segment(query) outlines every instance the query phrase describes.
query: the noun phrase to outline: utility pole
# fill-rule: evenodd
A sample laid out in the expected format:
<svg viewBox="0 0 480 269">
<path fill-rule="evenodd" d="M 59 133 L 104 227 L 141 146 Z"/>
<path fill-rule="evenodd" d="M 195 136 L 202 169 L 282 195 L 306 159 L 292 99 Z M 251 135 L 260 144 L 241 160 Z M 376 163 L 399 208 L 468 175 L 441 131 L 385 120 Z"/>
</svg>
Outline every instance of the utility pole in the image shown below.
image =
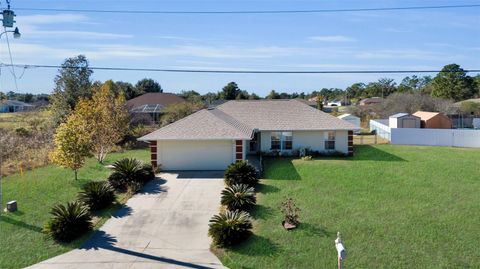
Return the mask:
<svg viewBox="0 0 480 269">
<path fill-rule="evenodd" d="M 6 0 L 7 5 L 7 9 L 2 10 L 2 19 L 1 19 L 3 26 L 4 30 L 0 35 L 0 39 L 4 33 L 6 36 L 9 32 L 13 33 L 14 38 L 20 38 L 21 35 L 17 26 L 14 30 L 7 30 L 7 28 L 11 28 L 13 27 L 15 22 L 14 17 L 16 16 L 14 12 L 10 8 L 10 0 Z M 0 152 L 0 217 L 3 212 L 3 201 L 2 176 L 3 155 Z M 10 50 L 10 45 L 8 45 L 9 47 L 10 61 L 11 59 L 12 68 L 13 70 L 13 62 Z M 7 43 L 8 41 L 8 36 L 7 38 Z M 16 82 L 16 77 L 15 79 L 15 84 Z"/>
</svg>

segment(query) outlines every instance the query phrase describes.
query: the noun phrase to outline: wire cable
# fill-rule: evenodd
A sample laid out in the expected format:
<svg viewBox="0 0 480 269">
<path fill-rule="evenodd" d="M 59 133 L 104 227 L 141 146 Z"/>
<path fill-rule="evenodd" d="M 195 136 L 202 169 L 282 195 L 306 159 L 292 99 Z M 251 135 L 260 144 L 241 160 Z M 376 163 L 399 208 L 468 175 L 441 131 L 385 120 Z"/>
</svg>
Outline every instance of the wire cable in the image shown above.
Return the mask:
<svg viewBox="0 0 480 269">
<path fill-rule="evenodd" d="M 460 71 L 425 70 L 213 70 L 191 69 L 175 69 L 153 68 L 141 68 L 119 67 L 97 67 L 89 67 L 87 68 L 92 70 L 115 71 L 130 71 L 153 72 L 189 73 L 207 73 L 230 74 L 394 74 L 417 73 L 440 73 L 438 72 L 454 73 L 459 72 L 476 73 L 480 72 L 480 68 L 471 69 Z M 9 66 L 24 68 L 53 68 L 57 69 L 63 67 L 60 65 L 50 65 L 28 64 L 18 64 L 14 65 L 10 64 L 0 64 L 0 66 Z M 71 68 L 86 68 L 83 66 L 79 66 L 77 67 L 68 67 Z"/>
<path fill-rule="evenodd" d="M 14 78 L 16 92 L 18 92 L 18 86 L 17 77 L 15 73 L 15 66 L 13 62 L 13 58 L 12 54 L 9 40 L 8 35 L 9 34 L 5 34 L 6 38 L 9 55 L 11 67 L 11 71 L 12 75 Z M 4 31 L 7 32 L 6 26 L 5 28 L 4 26 Z"/>
<path fill-rule="evenodd" d="M 361 12 L 384 11 L 395 11 L 418 10 L 441 9 L 475 8 L 480 7 L 480 4 L 464 4 L 462 5 L 446 5 L 424 6 L 389 7 L 371 8 L 358 8 L 336 9 L 319 9 L 297 10 L 240 10 L 236 11 L 232 10 L 216 11 L 177 11 L 155 10 L 121 10 L 87 9 L 72 9 L 50 8 L 32 8 L 22 7 L 16 8 L 16 10 L 31 11 L 62 12 L 94 13 L 110 13 L 133 14 L 208 14 L 281 14 L 306 13 L 328 13 L 351 12 Z"/>
</svg>

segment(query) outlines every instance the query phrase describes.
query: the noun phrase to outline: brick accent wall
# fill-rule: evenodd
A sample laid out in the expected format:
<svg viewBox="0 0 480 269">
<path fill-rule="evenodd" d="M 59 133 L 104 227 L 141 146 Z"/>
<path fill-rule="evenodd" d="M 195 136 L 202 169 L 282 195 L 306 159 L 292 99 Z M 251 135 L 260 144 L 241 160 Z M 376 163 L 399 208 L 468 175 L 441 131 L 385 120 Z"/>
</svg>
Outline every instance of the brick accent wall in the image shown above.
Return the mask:
<svg viewBox="0 0 480 269">
<path fill-rule="evenodd" d="M 151 165 L 154 167 L 152 168 L 157 168 L 158 165 L 157 160 L 157 141 L 148 141 L 150 142 L 151 160 Z"/>
<path fill-rule="evenodd" d="M 353 131 L 348 131 L 348 156 L 353 156 Z"/>
<path fill-rule="evenodd" d="M 243 160 L 243 141 L 241 140 L 236 140 L 235 143 L 235 158 L 237 162 Z"/>
</svg>

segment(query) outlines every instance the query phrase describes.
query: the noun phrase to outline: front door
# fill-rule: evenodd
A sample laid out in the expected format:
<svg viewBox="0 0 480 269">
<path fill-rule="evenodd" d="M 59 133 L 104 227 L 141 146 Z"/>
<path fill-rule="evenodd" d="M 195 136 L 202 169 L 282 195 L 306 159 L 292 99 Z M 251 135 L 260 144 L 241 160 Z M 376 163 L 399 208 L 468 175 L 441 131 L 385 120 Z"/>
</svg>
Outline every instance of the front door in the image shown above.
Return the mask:
<svg viewBox="0 0 480 269">
<path fill-rule="evenodd" d="M 249 153 L 257 153 L 259 149 L 258 150 L 259 146 L 258 139 L 259 139 L 258 134 L 260 133 L 256 132 L 255 131 L 254 136 L 251 141 L 250 139 L 249 146 Z"/>
</svg>

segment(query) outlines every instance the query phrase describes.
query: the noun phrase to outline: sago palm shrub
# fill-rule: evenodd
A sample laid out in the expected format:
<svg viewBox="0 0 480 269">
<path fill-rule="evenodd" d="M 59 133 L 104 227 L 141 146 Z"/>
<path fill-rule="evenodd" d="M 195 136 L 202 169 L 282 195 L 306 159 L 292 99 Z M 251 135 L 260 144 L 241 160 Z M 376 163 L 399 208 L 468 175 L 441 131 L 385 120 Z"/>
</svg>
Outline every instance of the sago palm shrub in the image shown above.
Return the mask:
<svg viewBox="0 0 480 269">
<path fill-rule="evenodd" d="M 220 247 L 226 247 L 234 245 L 239 243 L 243 241 L 248 238 L 251 234 L 252 225 L 251 221 L 250 216 L 247 212 L 243 211 L 226 211 L 226 212 L 215 215 L 211 218 L 209 225 L 209 229 L 208 233 L 210 237 L 212 237 L 214 245 Z"/>
<path fill-rule="evenodd" d="M 253 187 L 249 187 L 248 185 L 244 184 L 236 184 L 225 188 L 221 193 L 221 204 L 231 211 L 238 210 L 247 210 L 251 208 L 255 205 L 256 201 L 255 191 Z"/>
<path fill-rule="evenodd" d="M 83 191 L 79 192 L 78 197 L 79 201 L 83 202 L 86 205 L 93 211 L 103 209 L 109 206 L 114 202 L 115 198 L 115 191 L 109 182 L 102 181 L 98 182 L 89 182 L 83 187 Z"/>
<path fill-rule="evenodd" d="M 128 187 L 137 183 L 141 183 L 142 185 L 148 181 L 154 178 L 154 174 L 151 165 L 145 164 L 136 159 L 132 158 L 125 158 L 115 162 L 113 165 L 114 172 L 110 175 L 108 180 L 112 186 L 116 189 L 123 191 L 127 190 Z"/>
<path fill-rule="evenodd" d="M 52 208 L 51 213 L 53 217 L 45 226 L 43 231 L 58 241 L 69 242 L 79 237 L 88 231 L 92 229 L 92 218 L 89 211 L 89 208 L 79 201 L 75 201 L 73 202 L 69 202 L 65 205 L 61 204 L 56 205 Z"/>
<path fill-rule="evenodd" d="M 259 181 L 259 176 L 258 172 L 255 167 L 246 161 L 241 161 L 230 164 L 227 168 L 224 175 L 224 180 L 227 186 L 231 186 L 235 184 L 245 184 L 251 187 L 255 187 Z"/>
</svg>

